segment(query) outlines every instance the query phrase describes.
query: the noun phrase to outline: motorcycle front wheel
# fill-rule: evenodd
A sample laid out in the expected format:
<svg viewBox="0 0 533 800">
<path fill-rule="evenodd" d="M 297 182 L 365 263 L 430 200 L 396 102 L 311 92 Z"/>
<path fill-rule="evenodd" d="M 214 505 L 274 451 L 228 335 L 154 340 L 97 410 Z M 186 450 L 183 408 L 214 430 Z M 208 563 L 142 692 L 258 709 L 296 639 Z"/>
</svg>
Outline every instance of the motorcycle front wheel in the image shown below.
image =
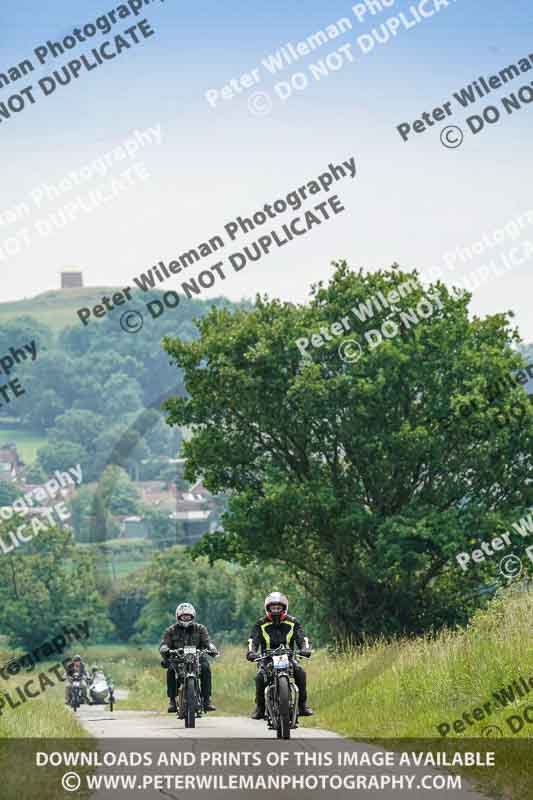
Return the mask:
<svg viewBox="0 0 533 800">
<path fill-rule="evenodd" d="M 184 695 L 185 695 L 185 728 L 194 728 L 196 719 L 196 690 L 195 679 L 192 677 L 187 678 Z"/>
<path fill-rule="evenodd" d="M 289 680 L 287 676 L 283 675 L 278 678 L 278 705 L 279 709 L 278 730 L 278 738 L 289 739 L 290 737 L 290 693 Z"/>
</svg>

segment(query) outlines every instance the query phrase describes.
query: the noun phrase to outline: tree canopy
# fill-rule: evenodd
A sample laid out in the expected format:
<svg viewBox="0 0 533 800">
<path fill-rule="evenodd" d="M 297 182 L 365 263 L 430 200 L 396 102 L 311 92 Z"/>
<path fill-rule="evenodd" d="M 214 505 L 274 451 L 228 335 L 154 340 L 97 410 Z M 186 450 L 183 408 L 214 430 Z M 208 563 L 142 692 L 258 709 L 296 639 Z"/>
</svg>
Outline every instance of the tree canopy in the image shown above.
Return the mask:
<svg viewBox="0 0 533 800">
<path fill-rule="evenodd" d="M 8 634 L 11 645 L 31 649 L 49 640 L 51 632 L 87 621 L 90 628 L 91 643 L 110 633 L 112 627 L 107 617 L 105 604 L 98 591 L 93 559 L 87 551 L 76 545 L 70 529 L 50 528 L 11 553 L 0 558 L 0 629 Z M 0 526 L 0 533 L 17 528 L 21 520 L 14 517 Z"/>
<path fill-rule="evenodd" d="M 533 416 L 530 402 L 520 384 L 509 386 L 509 373 L 523 364 L 509 312 L 483 318 L 469 317 L 470 294 L 451 292 L 440 282 L 426 288 L 419 285 L 364 323 L 351 312 L 380 292 L 384 297 L 407 281 L 418 282 L 418 274 L 397 268 L 371 273 L 351 271 L 345 262 L 338 262 L 329 284 L 315 286 L 307 306 L 258 297 L 253 310 L 214 309 L 198 323 L 199 337 L 190 342 L 166 337 L 163 347 L 182 371 L 188 395 L 165 402 L 169 424 L 189 427 L 193 436 L 184 444 L 188 480 L 201 475 L 210 491 L 230 493 L 229 510 L 224 519 L 224 532 L 208 536 L 199 548 L 211 558 L 234 558 L 244 562 L 267 562 L 286 566 L 318 602 L 336 639 L 359 639 L 365 634 L 413 632 L 464 620 L 465 606 L 454 599 L 491 570 L 490 564 L 466 576 L 457 567 L 454 556 L 523 514 L 530 499 L 527 487 L 531 477 Z M 370 348 L 363 334 L 417 307 L 429 291 L 441 299 L 430 317 L 400 327 L 399 335 L 384 339 L 379 347 Z M 303 358 L 295 342 L 347 317 L 352 329 L 326 338 Z M 349 339 L 362 345 L 360 358 L 348 361 L 339 355 L 339 345 Z M 491 387 L 508 382 L 505 391 L 491 392 Z"/>
<path fill-rule="evenodd" d="M 164 630 L 175 621 L 175 608 L 179 602 L 191 602 L 195 606 L 198 621 L 207 626 L 211 635 L 220 641 L 241 643 L 244 648 L 253 624 L 263 613 L 263 602 L 266 595 L 282 585 L 291 595 L 291 611 L 297 615 L 301 613 L 306 632 L 317 642 L 321 633 L 317 627 L 308 621 L 309 613 L 301 589 L 290 575 L 269 565 L 242 568 L 235 564 L 227 564 L 220 560 L 209 566 L 206 558 L 192 559 L 190 552 L 179 546 L 154 555 L 141 578 L 145 601 L 136 624 L 140 640 L 158 641 Z"/>
</svg>

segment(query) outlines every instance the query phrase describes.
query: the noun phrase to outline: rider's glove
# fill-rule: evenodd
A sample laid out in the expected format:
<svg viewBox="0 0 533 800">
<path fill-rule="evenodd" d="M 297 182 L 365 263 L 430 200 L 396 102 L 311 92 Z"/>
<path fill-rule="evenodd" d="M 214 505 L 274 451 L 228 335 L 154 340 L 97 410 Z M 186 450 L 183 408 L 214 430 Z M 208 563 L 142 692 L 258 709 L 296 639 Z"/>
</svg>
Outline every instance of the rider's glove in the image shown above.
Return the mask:
<svg viewBox="0 0 533 800">
<path fill-rule="evenodd" d="M 309 657 L 311 656 L 313 651 L 310 649 L 304 649 L 300 650 L 300 655 L 303 657 Z"/>
<path fill-rule="evenodd" d="M 253 662 L 257 658 L 257 654 L 253 651 L 248 651 L 246 656 L 247 660 Z"/>
</svg>

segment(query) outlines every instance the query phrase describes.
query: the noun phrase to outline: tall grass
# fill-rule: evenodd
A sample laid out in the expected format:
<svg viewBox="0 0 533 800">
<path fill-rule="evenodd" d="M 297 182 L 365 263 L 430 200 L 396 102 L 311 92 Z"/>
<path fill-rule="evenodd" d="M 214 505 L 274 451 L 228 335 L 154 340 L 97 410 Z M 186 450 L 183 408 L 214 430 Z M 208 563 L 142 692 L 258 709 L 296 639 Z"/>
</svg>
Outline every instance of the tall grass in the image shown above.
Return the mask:
<svg viewBox="0 0 533 800">
<path fill-rule="evenodd" d="M 467 727 L 464 733 L 453 733 L 453 720 L 493 699 L 491 694 L 522 676 L 527 680 L 533 673 L 533 639 L 531 635 L 531 619 L 533 615 L 533 596 L 526 594 L 494 599 L 487 610 L 478 611 L 467 629 L 388 643 L 384 641 L 334 656 L 319 650 L 305 666 L 308 672 L 309 700 L 317 714 L 305 724 L 324 726 L 351 737 L 439 737 L 438 725 L 446 721 L 452 728 L 447 737 L 478 737 L 487 724 L 496 724 L 509 733 L 505 718 L 533 700 L 533 692 L 501 709 L 493 708 L 491 714 Z M 87 664 L 98 662 L 113 679 L 116 686 L 130 690 L 128 698 L 119 702 L 118 708 L 158 710 L 166 705 L 164 671 L 159 664 L 157 646 L 124 646 L 90 646 L 83 654 Z M 82 732 L 68 710 L 62 706 L 62 686 L 49 689 L 41 696 L 13 710 L 6 708 L 0 718 L 0 737 L 78 735 Z M 245 648 L 227 646 L 213 665 L 215 699 L 221 714 L 248 714 L 253 705 L 255 668 L 245 660 Z M 25 680 L 20 673 L 1 687 L 8 691 Z M 527 723 L 517 736 L 529 737 L 533 730 Z M 38 665 L 40 670 L 48 668 L 52 663 Z M 7 653 L 0 657 L 4 663 L 9 658 Z"/>
<path fill-rule="evenodd" d="M 320 650 L 304 665 L 308 674 L 309 702 L 317 714 L 304 723 L 326 727 L 349 737 L 368 738 L 410 738 L 439 737 L 438 725 L 447 721 L 452 729 L 446 738 L 479 737 L 486 724 L 496 724 L 510 733 L 504 719 L 533 701 L 533 692 L 498 710 L 466 727 L 464 733 L 453 733 L 453 720 L 493 699 L 492 694 L 522 676 L 526 679 L 533 675 L 533 639 L 531 629 L 533 613 L 533 594 L 516 594 L 493 600 L 487 609 L 478 611 L 467 629 L 390 642 L 383 641 L 335 655 Z M 118 708 L 162 710 L 166 704 L 165 672 L 160 666 L 156 645 L 142 647 L 120 646 L 91 647 L 83 654 L 89 664 L 97 660 L 113 678 L 116 686 L 129 689 L 129 697 L 118 704 Z M 213 664 L 214 699 L 221 714 L 248 714 L 253 707 L 255 667 L 245 660 L 246 648 L 226 646 Z M 530 737 L 533 727 L 526 724 L 517 737 Z"/>
<path fill-rule="evenodd" d="M 87 735 L 75 717 L 64 704 L 64 684 L 59 682 L 55 674 L 46 672 L 58 662 L 51 661 L 39 663 L 31 673 L 24 671 L 15 676 L 11 676 L 7 682 L 0 680 L 2 693 L 8 693 L 16 707 L 12 708 L 6 701 L 0 716 L 0 739 L 21 738 L 83 737 Z M 35 694 L 39 689 L 39 681 L 35 677 L 41 672 L 45 672 L 54 685 L 45 689 L 39 696 L 22 701 L 15 688 L 22 687 L 28 680 L 33 679 L 33 683 L 30 689 Z M 9 659 L 8 653 L 0 653 L 0 663 L 6 663 Z"/>
<path fill-rule="evenodd" d="M 531 635 L 533 596 L 522 594 L 495 599 L 488 608 L 477 612 L 467 629 L 390 642 L 382 641 L 357 650 L 349 650 L 335 656 L 319 650 L 305 666 L 308 673 L 309 701 L 316 715 L 301 722 L 303 726 L 320 726 L 357 739 L 437 739 L 436 746 L 442 748 L 451 740 L 480 737 L 486 725 L 498 725 L 511 742 L 532 736 L 533 726 L 526 723 L 515 738 L 504 720 L 512 714 L 519 714 L 528 703 L 533 704 L 533 691 L 504 708 L 495 708 L 481 720 L 475 720 L 461 733 L 453 732 L 453 721 L 493 700 L 493 694 L 521 676 L 526 680 L 533 675 L 533 639 Z M 117 688 L 128 689 L 128 697 L 117 702 L 117 709 L 166 710 L 165 672 L 160 666 L 156 645 L 142 647 L 124 646 L 98 646 L 88 648 L 83 654 L 87 664 L 96 662 L 112 677 Z M 0 716 L 0 737 L 79 737 L 84 735 L 74 715 L 64 707 L 62 686 L 47 691 L 44 695 Z M 245 648 L 227 646 L 213 665 L 214 699 L 220 715 L 248 715 L 253 707 L 255 667 L 245 660 Z M 497 769 L 472 774 L 498 790 L 512 782 L 514 789 L 504 797 L 533 798 L 533 786 L 513 750 L 503 751 Z M 440 737 L 437 726 L 446 721 L 451 729 L 445 740 Z M 20 675 L 10 680 L 10 687 L 20 681 Z"/>
<path fill-rule="evenodd" d="M 9 693 L 15 709 L 5 702 L 0 719 L 0 774 L 1 778 L 0 797 L 6 800 L 18 800 L 37 796 L 43 800 L 59 800 L 64 797 L 56 772 L 45 769 L 37 771 L 33 744 L 27 739 L 41 739 L 37 749 L 46 751 L 54 743 L 49 740 L 61 738 L 85 739 L 89 745 L 91 740 L 72 712 L 64 704 L 64 687 L 55 674 L 46 671 L 58 662 L 41 662 L 31 673 L 23 672 L 9 678 L 7 683 L 0 679 L 1 693 Z M 44 671 L 54 684 L 37 697 L 22 701 L 15 689 L 33 678 L 30 690 L 34 693 L 39 689 L 39 680 L 34 677 Z M 0 652 L 0 664 L 5 664 L 9 659 L 9 653 Z M 36 784 L 37 779 L 39 783 L 38 790 Z"/>
</svg>

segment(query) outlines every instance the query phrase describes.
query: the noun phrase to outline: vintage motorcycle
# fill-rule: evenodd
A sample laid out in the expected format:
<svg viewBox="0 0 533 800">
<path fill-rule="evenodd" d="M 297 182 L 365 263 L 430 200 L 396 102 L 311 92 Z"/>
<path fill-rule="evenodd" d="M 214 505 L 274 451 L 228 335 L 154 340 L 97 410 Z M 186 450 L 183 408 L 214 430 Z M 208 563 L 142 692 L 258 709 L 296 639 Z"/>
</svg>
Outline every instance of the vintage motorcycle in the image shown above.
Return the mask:
<svg viewBox="0 0 533 800">
<path fill-rule="evenodd" d="M 185 646 L 177 650 L 170 650 L 168 654 L 170 665 L 176 675 L 176 684 L 178 688 L 178 694 L 176 702 L 178 719 L 184 719 L 186 728 L 195 728 L 196 718 L 201 718 L 203 711 L 203 702 L 200 681 L 200 659 L 202 655 L 207 654 L 213 656 L 213 652 L 207 649 L 201 650 L 193 646 Z"/>
<path fill-rule="evenodd" d="M 75 713 L 83 701 L 83 692 L 81 684 L 81 674 L 77 671 L 72 674 L 71 683 L 69 690 L 69 704 Z"/>
<path fill-rule="evenodd" d="M 103 671 L 96 671 L 89 686 L 89 700 L 92 705 L 109 704 L 109 709 L 112 713 L 116 700 L 115 699 L 113 683 L 107 679 Z"/>
<path fill-rule="evenodd" d="M 268 728 L 276 730 L 277 738 L 290 739 L 290 730 L 298 728 L 299 691 L 294 679 L 294 651 L 281 645 L 278 648 L 266 651 L 264 655 L 257 658 L 255 662 L 262 662 L 261 667 L 264 671 L 267 679 L 265 691 L 265 716 Z"/>
</svg>

